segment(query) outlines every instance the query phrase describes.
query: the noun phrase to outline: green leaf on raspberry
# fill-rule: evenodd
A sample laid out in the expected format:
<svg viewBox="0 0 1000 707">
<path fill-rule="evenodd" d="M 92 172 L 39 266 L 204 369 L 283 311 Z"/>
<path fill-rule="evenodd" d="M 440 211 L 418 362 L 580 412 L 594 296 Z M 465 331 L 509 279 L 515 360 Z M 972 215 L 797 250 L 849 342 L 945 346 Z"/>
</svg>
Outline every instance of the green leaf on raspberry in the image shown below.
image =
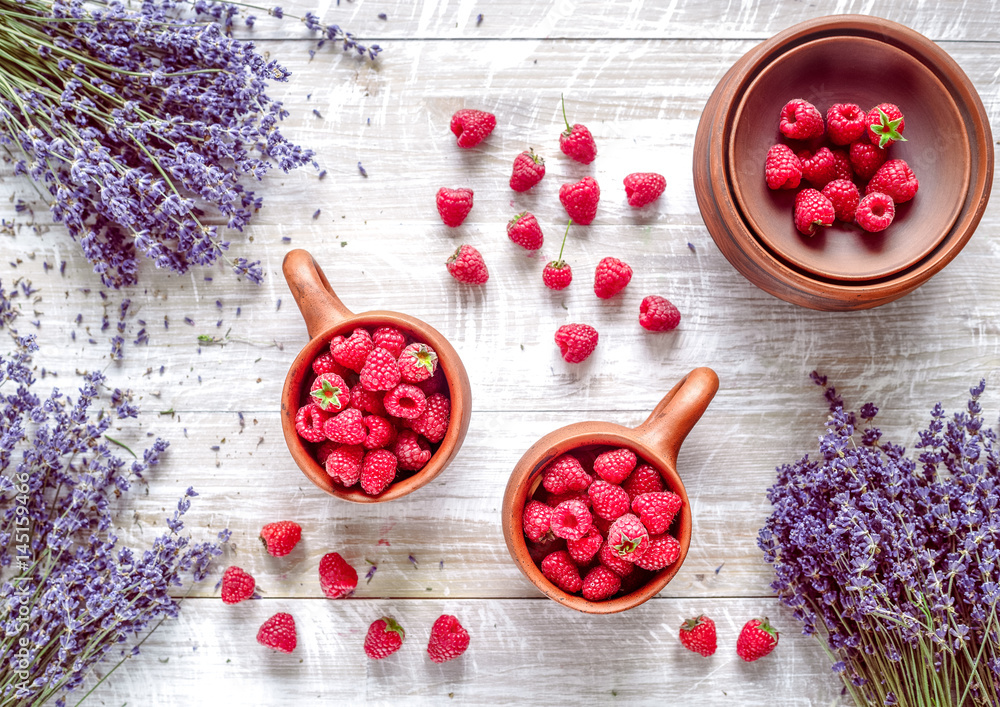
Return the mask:
<svg viewBox="0 0 1000 707">
<path fill-rule="evenodd" d="M 412 356 L 416 361 L 418 365 L 423 367 L 433 374 L 435 364 L 438 358 L 437 354 L 429 349 L 426 345 L 421 345 L 417 351 L 409 351 L 408 355 Z"/>
<path fill-rule="evenodd" d="M 612 547 L 622 556 L 629 555 L 635 552 L 641 543 L 643 539 L 641 536 L 634 539 L 624 535 L 622 537 L 622 542 Z"/>
<path fill-rule="evenodd" d="M 315 398 L 317 403 L 321 409 L 326 410 L 332 407 L 339 405 L 340 399 L 344 392 L 340 387 L 334 385 L 324 378 L 319 389 L 311 391 L 310 395 Z"/>
<path fill-rule="evenodd" d="M 899 125 L 903 120 L 903 118 L 892 120 L 889 117 L 881 108 L 877 108 L 880 120 L 880 124 L 871 126 L 872 132 L 879 136 L 879 147 L 883 148 L 891 141 L 908 141 L 898 130 Z"/>
</svg>

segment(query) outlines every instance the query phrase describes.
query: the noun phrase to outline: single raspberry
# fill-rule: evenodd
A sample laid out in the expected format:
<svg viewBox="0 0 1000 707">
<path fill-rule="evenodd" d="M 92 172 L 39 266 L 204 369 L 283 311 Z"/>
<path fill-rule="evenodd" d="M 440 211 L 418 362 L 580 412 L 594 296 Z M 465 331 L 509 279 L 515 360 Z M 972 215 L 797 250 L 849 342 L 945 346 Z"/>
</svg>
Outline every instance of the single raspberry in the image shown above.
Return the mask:
<svg viewBox="0 0 1000 707">
<path fill-rule="evenodd" d="M 640 464 L 634 470 L 622 483 L 622 487 L 628 494 L 631 502 L 636 497 L 645 493 L 663 491 L 664 487 L 661 475 L 656 469 L 647 464 Z"/>
<path fill-rule="evenodd" d="M 679 640 L 684 647 L 705 657 L 711 656 L 717 650 L 717 641 L 716 626 L 712 619 L 703 615 L 685 620 L 679 630 Z"/>
<path fill-rule="evenodd" d="M 342 377 L 334 373 L 325 373 L 316 378 L 310 388 L 311 402 L 328 414 L 336 413 L 347 407 L 350 400 L 350 391 Z"/>
<path fill-rule="evenodd" d="M 235 604 L 253 597 L 255 588 L 255 581 L 253 577 L 238 566 L 230 566 L 224 572 L 221 584 L 221 599 L 226 604 Z"/>
<path fill-rule="evenodd" d="M 279 612 L 267 620 L 259 629 L 257 635 L 257 642 L 262 645 L 284 653 L 292 653 L 296 647 L 297 639 L 294 618 L 288 613 Z"/>
<path fill-rule="evenodd" d="M 639 321 L 642 327 L 650 331 L 671 331 L 679 325 L 681 318 L 679 310 L 670 302 L 661 296 L 649 295 L 643 299 L 640 305 Z"/>
<path fill-rule="evenodd" d="M 583 124 L 575 124 L 570 126 L 566 115 L 564 98 L 561 97 L 562 111 L 566 128 L 560 135 L 559 141 L 561 151 L 570 158 L 584 164 L 589 164 L 596 158 L 597 148 L 593 137 L 588 129 Z"/>
<path fill-rule="evenodd" d="M 468 245 L 461 245 L 448 259 L 446 263 L 449 273 L 460 282 L 468 284 L 484 284 L 489 278 L 488 269 L 482 256 L 478 250 Z"/>
<path fill-rule="evenodd" d="M 815 153 L 811 153 L 807 150 L 802 150 L 798 154 L 802 167 L 803 177 L 813 185 L 816 189 L 820 189 L 838 176 L 835 158 L 831 150 L 826 147 L 821 147 Z"/>
<path fill-rule="evenodd" d="M 897 105 L 889 103 L 883 103 L 871 109 L 866 117 L 867 135 L 870 142 L 880 148 L 885 149 L 897 141 L 907 141 L 902 135 L 905 125 L 904 117 Z"/>
<path fill-rule="evenodd" d="M 621 586 L 621 578 L 613 571 L 601 565 L 597 565 L 588 572 L 582 583 L 582 594 L 588 601 L 601 601 L 609 598 L 618 592 Z"/>
<path fill-rule="evenodd" d="M 467 650 L 470 640 L 469 634 L 456 617 L 449 615 L 442 615 L 433 624 L 428 644 L 427 651 L 432 661 L 440 664 L 459 657 Z"/>
<path fill-rule="evenodd" d="M 350 407 L 357 409 L 365 413 L 380 415 L 385 415 L 385 409 L 382 402 L 383 394 L 378 391 L 370 391 L 365 389 L 360 382 L 351 389 L 351 398 Z"/>
<path fill-rule="evenodd" d="M 659 198 L 666 186 L 666 180 L 662 175 L 655 173 L 632 173 L 624 178 L 624 184 L 627 200 L 630 206 L 637 208 L 643 207 Z"/>
<path fill-rule="evenodd" d="M 859 139 L 866 132 L 866 112 L 857 104 L 844 104 L 834 104 L 828 109 L 826 118 L 827 134 L 831 142 L 837 145 L 847 145 Z"/>
<path fill-rule="evenodd" d="M 574 323 L 561 326 L 555 333 L 555 341 L 564 360 L 570 363 L 580 363 L 592 354 L 597 345 L 599 336 L 597 331 L 590 325 Z"/>
<path fill-rule="evenodd" d="M 787 138 L 801 140 L 806 140 L 824 135 L 824 123 L 822 114 L 810 103 L 802 99 L 795 99 L 785 104 L 780 113 L 779 128 L 781 133 Z"/>
<path fill-rule="evenodd" d="M 615 520 L 629 511 L 629 501 L 628 494 L 619 486 L 600 479 L 592 482 L 587 490 L 595 514 L 609 520 Z"/>
<path fill-rule="evenodd" d="M 563 253 L 569 228 L 572 223 L 571 219 L 567 225 L 562 242 L 558 258 L 548 263 L 543 270 L 542 278 L 545 285 L 549 289 L 558 291 L 567 288 L 572 280 L 572 274 L 571 267 L 562 258 Z"/>
<path fill-rule="evenodd" d="M 397 461 L 395 455 L 384 449 L 366 452 L 363 460 L 360 479 L 362 488 L 368 495 L 377 495 L 383 492 L 391 483 L 395 479 L 397 471 Z"/>
<path fill-rule="evenodd" d="M 754 619 L 747 622 L 742 629 L 737 641 L 736 651 L 738 656 L 745 661 L 752 662 L 771 653 L 777 645 L 779 638 L 779 632 L 771 626 L 766 617 L 762 620 Z"/>
<path fill-rule="evenodd" d="M 360 373 L 360 384 L 369 391 L 387 391 L 396 387 L 399 383 L 401 375 L 396 357 L 384 348 L 374 348 L 368 356 Z"/>
<path fill-rule="evenodd" d="M 607 543 L 611 546 L 621 559 L 634 563 L 639 558 L 649 549 L 649 533 L 638 517 L 628 512 L 619 518 L 612 525 L 608 534 Z"/>
<path fill-rule="evenodd" d="M 509 183 L 511 189 L 518 192 L 526 192 L 541 181 L 545 174 L 545 166 L 544 159 L 530 150 L 522 152 L 514 159 L 512 174 Z"/>
<path fill-rule="evenodd" d="M 834 161 L 835 179 L 840 179 L 853 180 L 854 174 L 850 159 L 847 150 L 841 149 L 836 149 L 831 151 L 834 157 Z"/>
<path fill-rule="evenodd" d="M 603 536 L 597 528 L 592 526 L 582 538 L 567 541 L 567 550 L 573 560 L 580 566 L 584 566 L 590 563 L 599 550 L 604 541 Z"/>
<path fill-rule="evenodd" d="M 361 466 L 364 455 L 364 447 L 359 444 L 354 445 L 340 445 L 330 453 L 325 462 L 325 469 L 331 479 L 347 488 L 354 486 L 360 480 Z"/>
<path fill-rule="evenodd" d="M 555 536 L 569 540 L 577 540 L 585 536 L 592 526 L 593 518 L 584 502 L 577 500 L 569 500 L 560 504 L 553 509 L 550 521 L 550 528 Z"/>
<path fill-rule="evenodd" d="M 880 192 L 889 196 L 895 204 L 905 203 L 913 198 L 918 191 L 919 183 L 908 164 L 903 159 L 895 159 L 886 162 L 878 169 L 866 187 L 866 195 L 875 192 Z"/>
<path fill-rule="evenodd" d="M 432 452 L 429 443 L 412 430 L 406 429 L 400 431 L 394 446 L 391 450 L 396 456 L 398 468 L 407 471 L 417 471 L 423 468 L 432 456 Z"/>
<path fill-rule="evenodd" d="M 450 227 L 457 227 L 462 224 L 473 207 L 474 195 L 473 189 L 464 188 L 452 189 L 443 187 L 437 192 L 436 199 L 437 210 L 444 224 Z"/>
<path fill-rule="evenodd" d="M 680 554 L 680 544 L 673 536 L 666 534 L 650 536 L 649 541 L 649 547 L 643 554 L 634 561 L 637 567 L 651 571 L 658 571 L 676 562 Z"/>
<path fill-rule="evenodd" d="M 346 445 L 358 445 L 363 444 L 367 436 L 361 412 L 354 408 L 349 408 L 326 420 L 324 424 L 323 432 L 329 440 Z"/>
<path fill-rule="evenodd" d="M 406 345 L 406 336 L 403 332 L 396 328 L 391 326 L 382 326 L 375 329 L 372 335 L 372 339 L 375 346 L 387 350 L 393 357 L 398 358 Z"/>
<path fill-rule="evenodd" d="M 882 232 L 892 223 L 895 213 L 895 206 L 893 200 L 888 195 L 877 192 L 872 192 L 861 199 L 855 213 L 855 221 L 867 232 Z"/>
<path fill-rule="evenodd" d="M 814 235 L 817 226 L 826 227 L 832 225 L 835 218 L 835 212 L 832 202 L 820 192 L 814 189 L 808 188 L 802 190 L 796 195 L 794 217 L 795 225 L 798 231 L 804 235 L 810 236 Z"/>
<path fill-rule="evenodd" d="M 304 439 L 309 442 L 318 443 L 326 439 L 323 429 L 325 423 L 329 416 L 316 405 L 310 404 L 300 407 L 295 416 L 295 428 L 298 434 Z"/>
<path fill-rule="evenodd" d="M 527 250 L 532 251 L 539 249 L 543 243 L 543 235 L 540 227 L 534 215 L 526 211 L 517 215 L 507 223 L 507 235 L 511 241 Z"/>
<path fill-rule="evenodd" d="M 619 259 L 611 257 L 605 257 L 598 264 L 595 272 L 594 291 L 598 298 L 608 299 L 617 294 L 627 286 L 632 277 L 632 268 Z"/>
<path fill-rule="evenodd" d="M 625 560 L 620 557 L 616 550 L 605 541 L 602 545 L 598 552 L 598 557 L 600 564 L 610 569 L 623 578 L 627 577 L 633 572 L 635 565 L 631 562 Z"/>
<path fill-rule="evenodd" d="M 582 580 L 577 567 L 566 550 L 559 550 L 548 555 L 541 561 L 541 569 L 544 576 L 561 589 L 570 593 L 577 593 L 582 587 Z"/>
<path fill-rule="evenodd" d="M 349 596 L 355 591 L 358 583 L 358 575 L 356 570 L 339 554 L 335 552 L 324 554 L 319 564 L 319 576 L 321 589 L 326 598 L 337 599 Z"/>
<path fill-rule="evenodd" d="M 543 472 L 542 484 L 546 490 L 553 494 L 584 491 L 589 486 L 593 479 L 585 470 L 577 458 L 569 454 L 563 454 L 550 463 Z"/>
<path fill-rule="evenodd" d="M 315 457 L 317 461 L 321 466 L 325 466 L 327 460 L 329 456 L 339 445 L 326 439 L 324 434 L 324 441 L 322 441 L 317 449 Z"/>
<path fill-rule="evenodd" d="M 457 138 L 457 145 L 462 148 L 473 148 L 489 136 L 496 126 L 496 119 L 493 114 L 483 111 L 472 109 L 463 109 L 456 112 L 451 119 L 450 128 Z"/>
<path fill-rule="evenodd" d="M 855 174 L 862 180 L 870 180 L 886 159 L 886 152 L 874 145 L 863 141 L 859 141 L 851 144 L 849 155 L 850 162 Z"/>
<path fill-rule="evenodd" d="M 437 370 L 438 362 L 438 357 L 435 351 L 427 344 L 415 343 L 404 348 L 397 358 L 402 381 L 415 384 L 431 378 Z"/>
<path fill-rule="evenodd" d="M 402 645 L 405 635 L 405 631 L 393 617 L 383 617 L 371 623 L 364 642 L 364 651 L 370 659 L 383 659 L 396 652 Z"/>
<path fill-rule="evenodd" d="M 678 495 L 668 491 L 650 492 L 636 496 L 631 502 L 631 509 L 639 518 L 650 534 L 657 535 L 666 533 L 683 504 L 682 498 Z"/>
<path fill-rule="evenodd" d="M 596 180 L 592 177 L 588 176 L 575 183 L 561 185 L 559 192 L 559 198 L 571 220 L 582 225 L 589 225 L 595 219 L 600 196 L 600 189 Z"/>
<path fill-rule="evenodd" d="M 325 351 L 316 358 L 312 363 L 313 372 L 318 376 L 328 373 L 334 373 L 342 377 L 346 377 L 349 371 L 347 368 L 338 364 L 329 351 Z"/>
<path fill-rule="evenodd" d="M 281 557 L 289 554 L 301 538 L 301 526 L 293 521 L 280 521 L 267 524 L 262 528 L 259 537 L 270 556 Z"/>
<path fill-rule="evenodd" d="M 432 443 L 440 443 L 445 436 L 449 425 L 451 413 L 450 400 L 439 392 L 426 397 L 426 408 L 423 414 L 407 423 L 409 427 Z"/>
<path fill-rule="evenodd" d="M 765 163 L 765 179 L 769 188 L 774 190 L 783 189 L 797 189 L 802 179 L 802 165 L 798 156 L 786 144 L 777 144 L 769 148 Z"/>
<path fill-rule="evenodd" d="M 637 458 L 634 452 L 625 448 L 620 448 L 604 452 L 597 456 L 594 462 L 593 467 L 595 474 L 605 481 L 611 484 L 621 484 L 631 474 L 637 463 Z"/>
<path fill-rule="evenodd" d="M 395 441 L 396 433 L 395 427 L 387 420 L 381 416 L 373 415 L 368 415 L 363 417 L 363 423 L 366 429 L 366 437 L 363 443 L 364 449 L 371 450 L 389 447 Z"/>
<path fill-rule="evenodd" d="M 531 500 L 524 507 L 522 524 L 524 533 L 532 542 L 542 542 L 547 536 L 551 536 L 551 517 L 553 509 L 549 506 L 537 500 Z"/>
<path fill-rule="evenodd" d="M 852 223 L 860 198 L 859 190 L 852 180 L 845 179 L 835 179 L 827 184 L 820 192 L 829 199 L 834 207 L 836 218 L 847 223 Z"/>
<path fill-rule="evenodd" d="M 414 385 L 402 383 L 386 393 L 383 403 L 387 412 L 392 416 L 405 419 L 413 419 L 421 416 L 426 411 L 426 397 L 422 390 Z"/>
<path fill-rule="evenodd" d="M 354 330 L 348 339 L 339 335 L 333 338 L 330 345 L 331 352 L 336 362 L 355 372 L 360 371 L 369 353 L 373 350 L 374 346 L 368 331 L 362 328 Z"/>
</svg>

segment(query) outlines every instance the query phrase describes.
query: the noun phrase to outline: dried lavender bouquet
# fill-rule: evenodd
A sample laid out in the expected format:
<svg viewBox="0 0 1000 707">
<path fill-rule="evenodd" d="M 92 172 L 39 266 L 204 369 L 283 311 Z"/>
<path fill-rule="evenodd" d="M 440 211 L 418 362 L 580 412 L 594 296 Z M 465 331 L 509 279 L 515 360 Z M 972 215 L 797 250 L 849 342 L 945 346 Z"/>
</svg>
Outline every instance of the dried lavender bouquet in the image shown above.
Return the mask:
<svg viewBox="0 0 1000 707">
<path fill-rule="evenodd" d="M 821 636 L 849 693 L 858 705 L 968 705 L 997 707 L 1000 701 L 1000 446 L 996 430 L 983 423 L 980 401 L 986 382 L 972 389 L 967 409 L 948 419 L 940 402 L 932 409 L 929 427 L 920 433 L 916 460 L 907 456 L 904 448 L 884 440 L 872 423 L 878 409 L 869 402 L 857 414 L 844 411 L 842 400 L 822 376 L 813 373 L 814 380 L 825 387 L 831 411 L 826 434 L 820 438 L 819 456 L 779 467 L 777 482 L 768 492 L 774 510 L 759 533 L 758 544 L 776 572 L 772 588 L 804 624 L 803 633 Z"/>
</svg>

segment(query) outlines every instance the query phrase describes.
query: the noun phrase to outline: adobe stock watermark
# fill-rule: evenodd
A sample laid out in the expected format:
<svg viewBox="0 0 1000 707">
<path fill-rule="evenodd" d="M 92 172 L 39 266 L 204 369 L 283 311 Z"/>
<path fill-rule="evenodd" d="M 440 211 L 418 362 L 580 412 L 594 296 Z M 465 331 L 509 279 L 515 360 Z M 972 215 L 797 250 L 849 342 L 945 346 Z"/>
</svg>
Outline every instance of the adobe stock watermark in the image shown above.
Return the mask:
<svg viewBox="0 0 1000 707">
<path fill-rule="evenodd" d="M 11 662 L 14 674 L 19 682 L 15 694 L 21 691 L 27 691 L 30 672 L 28 629 L 31 609 L 30 601 L 31 595 L 29 577 L 24 575 L 32 568 L 31 533 L 31 520 L 29 514 L 29 474 L 25 472 L 14 475 L 15 508 L 14 529 L 12 539 L 14 545 L 15 565 L 18 575 L 12 578 L 19 606 L 17 614 L 13 618 L 15 625 L 14 635 L 17 649 Z"/>
</svg>

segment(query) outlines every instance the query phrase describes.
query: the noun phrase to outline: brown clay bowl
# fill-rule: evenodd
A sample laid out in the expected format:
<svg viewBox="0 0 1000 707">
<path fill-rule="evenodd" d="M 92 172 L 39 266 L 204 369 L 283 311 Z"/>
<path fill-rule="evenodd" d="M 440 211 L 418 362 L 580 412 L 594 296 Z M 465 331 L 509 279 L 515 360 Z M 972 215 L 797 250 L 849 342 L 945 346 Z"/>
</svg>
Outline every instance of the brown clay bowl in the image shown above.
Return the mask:
<svg viewBox="0 0 1000 707">
<path fill-rule="evenodd" d="M 911 292 L 941 270 L 961 251 L 980 221 L 989 197 L 993 174 L 992 137 L 982 102 L 965 73 L 937 44 L 901 25 L 875 17 L 842 15 L 814 19 L 793 26 L 751 50 L 731 67 L 707 102 L 696 136 L 694 159 L 695 191 L 706 226 L 725 257 L 754 284 L 781 299 L 815 309 L 839 311 L 877 307 Z M 812 243 L 804 242 L 791 225 L 791 213 L 774 194 L 761 194 L 764 149 L 756 166 L 752 163 L 763 142 L 776 140 L 777 112 L 794 89 L 817 100 L 824 108 L 841 99 L 875 103 L 875 96 L 890 95 L 922 116 L 914 122 L 907 118 L 906 135 L 912 139 L 889 148 L 912 164 L 922 185 L 914 201 L 901 207 L 898 219 L 883 237 L 866 237 L 851 231 L 829 233 Z M 881 60 L 901 68 L 901 79 L 873 92 L 866 79 L 853 86 L 852 76 L 866 77 Z M 916 211 L 938 205 L 927 196 L 934 192 L 949 202 L 930 220 Z M 835 63 L 841 41 L 849 55 L 847 75 Z M 748 122 L 756 106 L 762 106 L 757 128 Z M 923 125 L 924 121 L 953 120 L 951 126 Z M 952 150 L 962 156 L 950 164 Z M 821 79 L 809 81 L 812 72 Z"/>
<path fill-rule="evenodd" d="M 319 488 L 333 496 L 358 503 L 376 503 L 397 499 L 425 485 L 441 473 L 457 453 L 465 437 L 471 418 L 471 387 L 465 368 L 458 354 L 444 336 L 425 322 L 405 314 L 388 311 L 372 311 L 356 314 L 347 309 L 333 291 L 323 271 L 307 251 L 296 248 L 286 255 L 283 264 L 284 277 L 304 319 L 310 340 L 295 358 L 286 377 L 281 396 L 281 418 L 283 435 L 293 459 L 306 476 Z M 395 326 L 414 339 L 428 344 L 438 353 L 438 364 L 448 384 L 451 407 L 451 415 L 446 435 L 426 465 L 411 476 L 395 481 L 378 496 L 369 496 L 358 487 L 347 489 L 334 483 L 314 457 L 310 445 L 301 439 L 295 429 L 294 418 L 312 376 L 311 362 L 327 347 L 334 336 L 348 334 L 359 326 L 376 326 L 380 325 Z"/>
<path fill-rule="evenodd" d="M 505 491 L 502 509 L 502 528 L 508 551 L 521 572 L 548 597 L 577 611 L 594 614 L 610 614 L 633 608 L 660 592 L 676 574 L 685 559 L 691 541 L 692 517 L 687 494 L 676 468 L 677 456 L 682 443 L 707 408 L 718 388 L 718 376 L 710 368 L 697 368 L 680 381 L 658 404 L 647 419 L 635 429 L 607 422 L 579 422 L 556 430 L 542 437 L 524 453 L 511 474 Z M 538 486 L 543 469 L 560 454 L 593 446 L 628 447 L 641 459 L 659 471 L 667 489 L 679 495 L 684 500 L 672 531 L 680 544 L 680 555 L 676 562 L 658 572 L 643 586 L 629 593 L 604 601 L 593 601 L 565 592 L 547 579 L 532 559 L 523 532 L 523 511 L 525 504 Z"/>
</svg>

